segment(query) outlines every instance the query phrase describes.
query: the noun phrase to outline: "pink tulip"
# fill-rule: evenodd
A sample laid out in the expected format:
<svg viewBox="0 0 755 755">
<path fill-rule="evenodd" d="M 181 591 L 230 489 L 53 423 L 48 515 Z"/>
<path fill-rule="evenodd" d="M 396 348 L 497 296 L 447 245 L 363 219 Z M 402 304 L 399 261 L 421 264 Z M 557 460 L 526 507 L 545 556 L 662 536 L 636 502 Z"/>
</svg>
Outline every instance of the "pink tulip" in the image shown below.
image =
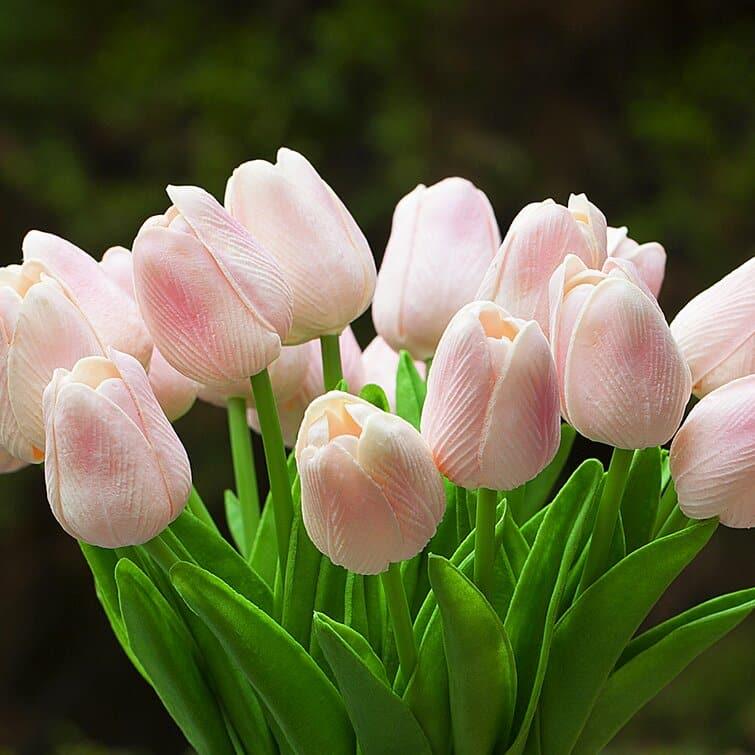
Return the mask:
<svg viewBox="0 0 755 755">
<path fill-rule="evenodd" d="M 155 346 L 150 360 L 148 375 L 152 389 L 163 411 L 172 423 L 189 412 L 196 400 L 200 385 L 179 372 L 168 363 L 159 350 Z M 104 254 L 100 264 L 110 279 L 114 281 L 135 302 L 133 268 L 133 254 L 127 249 L 120 246 L 109 248 Z"/>
<path fill-rule="evenodd" d="M 225 199 L 226 208 L 276 259 L 293 292 L 293 323 L 285 344 L 297 344 L 328 334 L 338 334 L 368 308 L 374 292 L 376 272 L 373 258 L 367 241 L 343 203 L 307 160 L 297 152 L 283 148 L 278 151 L 275 165 L 263 160 L 247 162 L 236 168 L 227 184 Z"/>
<path fill-rule="evenodd" d="M 181 513 L 191 490 L 191 473 L 186 452 L 154 397 L 144 368 L 131 356 L 109 349 L 108 358 L 92 357 L 80 360 L 72 370 L 58 369 L 44 394 L 44 415 L 46 428 L 45 471 L 48 499 L 54 515 L 65 531 L 80 540 L 103 547 L 114 548 L 144 543 L 157 535 Z"/>
<path fill-rule="evenodd" d="M 551 461 L 559 446 L 560 428 L 557 379 L 547 340 L 536 322 L 511 317 L 504 309 L 492 302 L 474 302 L 461 309 L 454 317 L 442 337 L 429 375 L 427 393 L 421 420 L 422 435 L 431 447 L 437 468 L 453 482 L 467 488 L 512 489 L 533 478 Z"/>
<path fill-rule="evenodd" d="M 27 463 L 14 457 L 4 449 L 0 447 L 0 474 L 9 474 L 19 470 L 27 466 Z"/>
<path fill-rule="evenodd" d="M 670 451 L 671 471 L 681 509 L 689 518 L 698 519 L 719 516 L 721 523 L 731 527 L 746 528 L 755 526 L 755 373 L 730 382 L 706 395 L 691 411 L 673 441 Z"/>
<path fill-rule="evenodd" d="M 415 359 L 424 360 L 433 355 L 446 325 L 458 309 L 472 300 L 500 243 L 500 236 L 493 210 L 485 194 L 463 178 L 447 178 L 429 187 L 419 185 L 398 203 L 394 212 L 392 229 L 378 278 L 372 313 L 377 332 L 394 350 L 406 349 Z"/>
<path fill-rule="evenodd" d="M 607 249 L 609 257 L 624 259 L 631 261 L 635 266 L 640 276 L 654 296 L 658 297 L 664 279 L 666 260 L 666 251 L 659 242 L 648 242 L 640 244 L 627 236 L 627 226 L 618 228 L 608 227 L 607 232 L 608 245 Z"/>
<path fill-rule="evenodd" d="M 551 343 L 559 379 L 561 407 L 564 418 L 586 437 L 623 449 L 638 449 L 666 443 L 679 426 L 691 389 L 690 375 L 658 304 L 641 281 L 632 278 L 633 265 L 609 261 L 606 265 L 608 272 L 588 269 L 578 257 L 569 255 L 553 276 L 550 287 Z"/>
<path fill-rule="evenodd" d="M 755 258 L 754 256 L 712 286 L 696 296 L 681 310 L 671 324 L 671 330 L 692 372 L 693 390 L 696 396 L 702 397 L 713 390 L 737 378 L 755 372 Z"/>
<path fill-rule="evenodd" d="M 411 558 L 421 551 L 435 532 L 445 510 L 444 488 L 426 443 L 411 425 L 399 417 L 383 412 L 364 400 L 339 391 L 332 391 L 314 400 L 307 410 L 296 443 L 296 458 L 301 480 L 301 502 L 304 525 L 314 544 L 335 563 L 357 573 L 374 574 L 385 571 L 391 563 Z"/>
<path fill-rule="evenodd" d="M 376 336 L 365 349 L 362 356 L 362 360 L 364 368 L 364 382 L 376 384 L 384 390 L 391 408 L 395 411 L 396 383 L 397 370 L 399 361 L 399 354 L 391 348 L 381 336 Z M 426 372 L 425 362 L 415 361 L 415 367 L 423 378 Z"/>
<path fill-rule="evenodd" d="M 208 193 L 199 188 L 170 186 L 168 193 L 174 204 L 163 216 L 150 219 L 143 225 L 134 242 L 134 282 L 139 309 L 161 353 L 172 366 L 187 377 L 207 385 L 221 385 L 246 379 L 267 367 L 278 355 L 291 324 L 292 308 L 291 291 L 276 263 Z"/>
<path fill-rule="evenodd" d="M 324 393 L 321 350 L 318 341 L 311 341 L 298 346 L 284 347 L 278 360 L 271 367 L 270 372 L 285 444 L 289 447 L 293 447 L 306 409 L 313 400 Z M 365 382 L 361 350 L 351 328 L 347 327 L 340 336 L 339 340 L 344 378 L 353 393 L 358 393 Z M 279 373 L 286 371 L 291 376 L 296 373 L 298 380 L 295 391 L 284 393 L 280 387 L 280 382 L 276 379 Z M 297 361 L 297 370 L 286 369 L 286 362 L 292 363 L 291 351 L 304 356 L 303 371 Z M 259 420 L 255 409 L 252 407 L 248 409 L 248 423 L 256 432 L 260 432 Z"/>
<path fill-rule="evenodd" d="M 569 253 L 575 254 L 590 267 L 600 269 L 606 257 L 606 225 L 604 215 L 582 195 L 571 195 L 568 208 L 558 204 L 550 199 L 525 206 L 514 219 L 495 258 L 489 267 L 476 295 L 477 299 L 495 301 L 515 316 L 526 320 L 535 319 L 547 336 L 549 331 L 548 288 L 551 276 Z"/>
</svg>

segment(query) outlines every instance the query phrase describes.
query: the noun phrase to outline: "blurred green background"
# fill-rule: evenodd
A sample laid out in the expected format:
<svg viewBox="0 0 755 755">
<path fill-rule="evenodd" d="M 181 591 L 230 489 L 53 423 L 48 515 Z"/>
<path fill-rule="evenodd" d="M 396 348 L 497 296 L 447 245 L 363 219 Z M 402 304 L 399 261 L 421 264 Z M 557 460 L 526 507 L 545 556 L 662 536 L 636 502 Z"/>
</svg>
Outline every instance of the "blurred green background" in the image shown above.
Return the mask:
<svg viewBox="0 0 755 755">
<path fill-rule="evenodd" d="M 752 3 L 623 1 L 558 3 L 443 0 L 242 3 L 135 2 L 112 5 L 81 0 L 0 0 L 0 215 L 3 265 L 18 259 L 25 230 L 36 227 L 66 236 L 98 257 L 111 244 L 130 244 L 143 218 L 166 209 L 166 183 L 198 183 L 222 198 L 226 178 L 238 163 L 256 157 L 273 158 L 279 145 L 305 152 L 349 206 L 380 258 L 388 235 L 393 205 L 415 185 L 455 174 L 469 177 L 491 197 L 503 232 L 522 204 L 549 196 L 565 203 L 570 191 L 586 191 L 614 225 L 627 224 L 636 240 L 661 240 L 670 258 L 661 302 L 670 319 L 687 299 L 753 254 L 755 173 L 755 18 Z M 0 479 L 0 753 L 180 753 L 183 742 L 152 692 L 128 666 L 101 613 L 76 544 L 59 530 L 48 511 L 38 468 Z M 688 670 L 622 733 L 613 753 L 755 753 L 755 621 L 751 620 Z M 656 620 L 719 592 L 754 584 L 752 533 L 720 530 L 704 554 L 672 589 L 653 615 Z M 216 511 L 231 476 L 223 412 L 201 405 L 177 425 L 192 457 L 196 484 Z M 355 328 L 364 346 L 372 335 L 368 316 Z"/>
</svg>

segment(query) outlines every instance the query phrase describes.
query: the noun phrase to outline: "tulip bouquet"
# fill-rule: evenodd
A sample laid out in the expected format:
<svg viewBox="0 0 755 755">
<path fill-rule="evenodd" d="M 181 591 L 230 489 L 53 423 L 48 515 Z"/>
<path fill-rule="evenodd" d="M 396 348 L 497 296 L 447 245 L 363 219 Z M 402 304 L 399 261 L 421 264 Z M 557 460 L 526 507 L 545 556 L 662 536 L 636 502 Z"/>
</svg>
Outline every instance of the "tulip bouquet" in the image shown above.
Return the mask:
<svg viewBox="0 0 755 755">
<path fill-rule="evenodd" d="M 228 182 L 224 206 L 197 187 L 169 187 L 170 209 L 144 222 L 130 250 L 111 248 L 99 263 L 65 240 L 33 230 L 23 243 L 23 263 L 0 269 L 0 462 L 4 471 L 43 461 L 51 510 L 65 531 L 78 540 L 116 639 L 198 753 L 389 754 L 594 753 L 691 660 L 743 620 L 755 606 L 755 588 L 715 598 L 651 628 L 640 628 L 653 605 L 722 524 L 739 528 L 755 525 L 755 257 L 690 302 L 669 327 L 657 301 L 667 257 L 658 243 L 637 244 L 582 195 L 527 205 L 501 240 L 490 202 L 473 184 L 456 177 L 416 189 L 399 202 L 379 276 L 366 239 L 339 198 L 300 154 L 282 149 L 275 164 L 257 160 L 238 167 Z M 190 409 L 196 397 L 227 409 L 235 481 L 225 496 L 225 538 L 192 483 L 189 459 L 171 423 Z M 608 470 L 593 458 L 567 471 L 576 433 L 613 448 Z M 362 353 L 348 325 L 371 305 L 378 337 Z M 262 435 L 270 494 L 260 501 L 249 426 Z M 692 392 L 700 399 L 682 422 Z"/>
</svg>

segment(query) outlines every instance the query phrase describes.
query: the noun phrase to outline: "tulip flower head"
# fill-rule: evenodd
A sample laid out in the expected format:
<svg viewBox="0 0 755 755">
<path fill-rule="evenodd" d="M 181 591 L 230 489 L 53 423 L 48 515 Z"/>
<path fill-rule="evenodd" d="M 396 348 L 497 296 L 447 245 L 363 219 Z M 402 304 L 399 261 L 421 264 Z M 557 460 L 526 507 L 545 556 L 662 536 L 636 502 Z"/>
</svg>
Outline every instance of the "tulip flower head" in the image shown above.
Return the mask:
<svg viewBox="0 0 755 755">
<path fill-rule="evenodd" d="M 378 384 L 384 391 L 391 408 L 395 411 L 396 387 L 396 380 L 399 361 L 399 353 L 392 349 L 381 336 L 376 336 L 365 349 L 362 356 L 364 368 L 364 382 Z M 415 361 L 415 366 L 419 374 L 424 378 L 426 371 L 425 362 Z"/>
<path fill-rule="evenodd" d="M 283 148 L 278 151 L 275 165 L 263 160 L 246 162 L 235 169 L 227 184 L 225 199 L 226 208 L 276 260 L 293 292 L 293 323 L 284 341 L 288 345 L 301 343 L 321 336 L 338 334 L 367 309 L 373 297 L 376 274 L 374 261 L 367 240 L 343 203 L 307 160 L 297 152 Z"/>
<path fill-rule="evenodd" d="M 143 367 L 131 356 L 109 348 L 108 358 L 92 357 L 81 359 L 71 371 L 58 368 L 44 394 L 44 417 L 46 428 L 45 471 L 48 499 L 54 515 L 65 531 L 76 538 L 101 547 L 112 548 L 141 544 L 155 537 L 181 513 L 191 490 L 191 473 L 186 452 L 153 394 Z"/>
<path fill-rule="evenodd" d="M 632 263 L 608 262 L 604 271 L 588 269 L 578 257 L 569 255 L 553 276 L 550 286 L 551 345 L 559 378 L 561 408 L 564 418 L 587 438 L 625 449 L 638 449 L 662 444 L 669 440 L 679 426 L 691 389 L 690 374 L 657 302 L 640 280 L 631 275 Z"/>
<path fill-rule="evenodd" d="M 551 461 L 559 446 L 560 422 L 556 374 L 548 343 L 538 323 L 512 317 L 500 306 L 492 302 L 473 302 L 460 310 L 454 317 L 443 335 L 431 368 L 421 422 L 422 434 L 430 446 L 438 469 L 453 482 L 464 487 L 510 490 L 533 478 Z"/>
<path fill-rule="evenodd" d="M 377 333 L 396 351 L 406 349 L 416 360 L 423 360 L 433 356 L 445 327 L 459 309 L 472 300 L 500 243 L 500 234 L 492 207 L 486 195 L 465 179 L 454 177 L 445 179 L 429 187 L 419 185 L 396 205 L 391 232 L 378 278 L 372 312 Z"/>
<path fill-rule="evenodd" d="M 494 301 L 503 307 L 514 316 L 527 320 L 535 319 L 547 336 L 549 327 L 548 288 L 551 276 L 569 253 L 577 255 L 588 267 L 600 269 L 606 257 L 606 222 L 602 212 L 583 195 L 571 195 L 567 208 L 550 199 L 525 206 L 514 219 L 497 254 L 487 271 L 475 298 Z"/>
<path fill-rule="evenodd" d="M 755 373 L 730 382 L 706 395 L 691 411 L 673 441 L 670 450 L 670 467 L 681 510 L 690 518 L 699 519 L 718 516 L 722 524 L 737 528 L 755 527 Z"/>
<path fill-rule="evenodd" d="M 692 372 L 693 391 L 697 397 L 703 397 L 711 391 L 735 379 L 755 372 L 755 258 L 754 256 L 712 286 L 696 296 L 680 311 L 671 324 L 671 330 Z"/>
<path fill-rule="evenodd" d="M 184 375 L 203 384 L 218 385 L 244 380 L 266 368 L 276 358 L 291 326 L 292 310 L 291 291 L 274 259 L 206 192 L 196 187 L 171 187 L 167 191 L 174 204 L 164 215 L 149 220 L 143 225 L 134 242 L 134 283 L 139 308 L 157 346 L 167 362 Z"/>
<path fill-rule="evenodd" d="M 624 226 L 619 228 L 607 227 L 607 234 L 608 245 L 607 249 L 609 258 L 625 259 L 631 261 L 636 268 L 639 275 L 653 295 L 657 299 L 665 276 L 666 255 L 665 249 L 659 242 L 648 242 L 640 244 L 627 236 L 628 228 Z"/>
<path fill-rule="evenodd" d="M 443 485 L 426 443 L 415 429 L 403 419 L 380 410 L 366 401 L 340 391 L 332 391 L 314 400 L 306 412 L 296 443 L 296 458 L 301 480 L 303 522 L 313 543 L 336 564 L 360 574 L 375 574 L 385 571 L 391 563 L 411 558 L 421 551 L 435 532 L 444 512 L 445 500 Z"/>
</svg>

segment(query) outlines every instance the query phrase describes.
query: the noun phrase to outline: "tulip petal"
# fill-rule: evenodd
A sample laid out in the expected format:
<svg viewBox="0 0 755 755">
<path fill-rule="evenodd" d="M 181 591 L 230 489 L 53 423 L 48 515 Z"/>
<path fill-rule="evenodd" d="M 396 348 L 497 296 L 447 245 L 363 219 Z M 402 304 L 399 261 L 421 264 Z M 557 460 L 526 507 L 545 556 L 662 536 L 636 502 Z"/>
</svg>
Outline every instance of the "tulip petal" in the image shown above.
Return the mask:
<svg viewBox="0 0 755 755">
<path fill-rule="evenodd" d="M 624 449 L 638 449 L 662 444 L 669 440 L 678 427 L 690 393 L 690 376 L 657 303 L 630 282 L 619 277 L 610 276 L 597 285 L 584 305 L 571 336 L 564 376 L 565 407 L 571 423 L 586 437 Z"/>
<path fill-rule="evenodd" d="M 185 415 L 192 407 L 197 397 L 199 384 L 180 373 L 169 364 L 156 347 L 153 352 L 148 375 L 151 387 L 164 413 L 170 421 L 175 421 Z"/>
<path fill-rule="evenodd" d="M 335 563 L 360 574 L 376 574 L 385 570 L 391 562 L 399 560 L 402 542 L 398 521 L 381 490 L 365 473 L 347 451 L 335 444 L 331 443 L 320 449 L 306 447 L 298 457 L 302 488 L 302 512 L 304 524 L 313 543 Z"/>
<path fill-rule="evenodd" d="M 640 277 L 656 299 L 661 289 L 665 273 L 666 260 L 667 256 L 664 248 L 659 242 L 648 242 L 640 245 L 636 244 L 634 248 L 626 249 L 626 245 L 622 245 L 614 256 L 618 259 L 624 259 L 634 263 Z"/>
<path fill-rule="evenodd" d="M 4 448 L 0 448 L 0 474 L 9 474 L 19 470 L 26 466 L 27 462 L 17 458 L 8 453 Z"/>
</svg>

